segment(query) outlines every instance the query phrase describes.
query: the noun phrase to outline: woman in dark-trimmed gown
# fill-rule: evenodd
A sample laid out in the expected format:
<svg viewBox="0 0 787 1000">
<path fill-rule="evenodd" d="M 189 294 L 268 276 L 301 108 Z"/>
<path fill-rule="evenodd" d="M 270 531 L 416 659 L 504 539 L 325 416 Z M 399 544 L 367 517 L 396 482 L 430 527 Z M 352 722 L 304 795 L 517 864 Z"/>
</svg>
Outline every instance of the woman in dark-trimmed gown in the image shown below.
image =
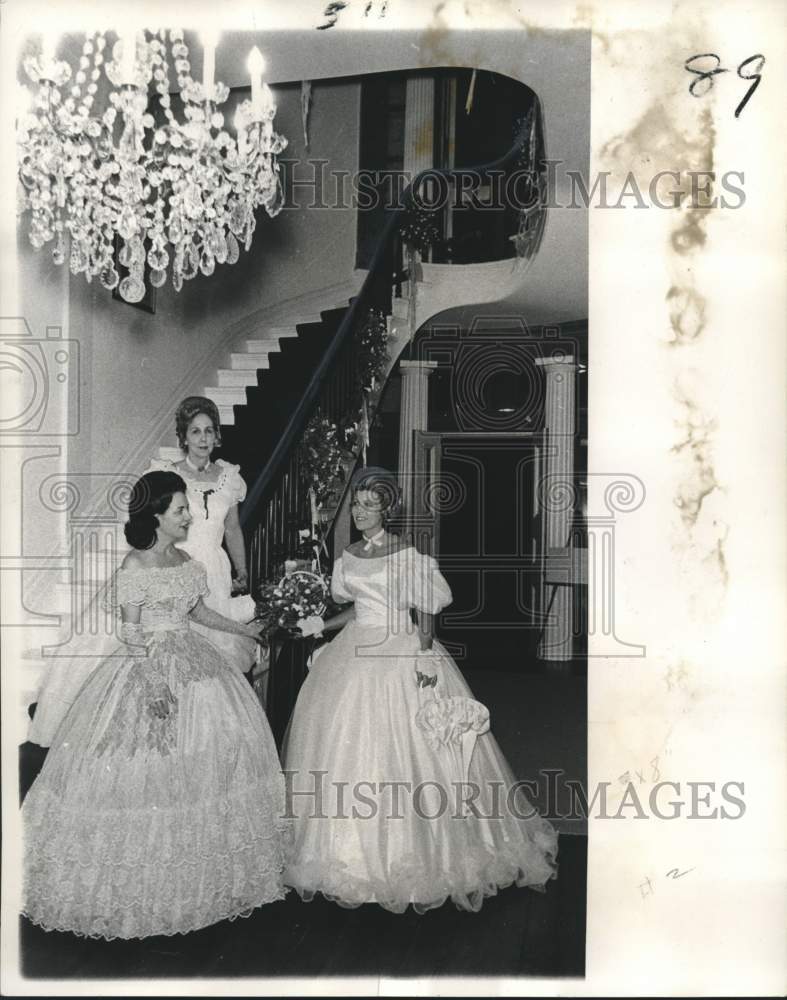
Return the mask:
<svg viewBox="0 0 787 1000">
<path fill-rule="evenodd" d="M 180 475 L 186 484 L 192 519 L 188 536 L 177 546 L 205 566 L 209 590 L 205 603 L 207 607 L 235 621 L 247 621 L 255 615 L 254 601 L 248 594 L 240 595 L 249 588 L 245 546 L 237 506 L 245 499 L 247 488 L 238 465 L 212 457 L 215 449 L 221 446 L 221 427 L 218 409 L 213 401 L 205 397 L 191 396 L 181 401 L 175 412 L 175 431 L 183 457 L 178 463 L 156 458 L 150 462 L 150 470 L 172 471 Z M 196 623 L 195 630 L 217 645 L 240 673 L 247 673 L 254 665 L 256 646 L 247 636 L 221 633 Z"/>
<path fill-rule="evenodd" d="M 489 712 L 476 700 L 446 650 L 432 638 L 431 617 L 451 602 L 451 592 L 435 561 L 386 531 L 386 522 L 397 501 L 397 482 L 384 470 L 367 470 L 355 481 L 351 512 L 363 539 L 347 548 L 333 566 L 332 591 L 337 602 L 353 602 L 353 607 L 326 622 L 307 620 L 303 634 L 341 629 L 339 635 L 319 651 L 299 695 L 285 744 L 284 763 L 289 805 L 295 818 L 295 842 L 284 880 L 308 900 L 317 892 L 346 907 L 371 902 L 401 913 L 411 904 L 420 912 L 442 905 L 449 897 L 460 908 L 477 911 L 486 897 L 511 884 L 541 890 L 556 873 L 557 833 L 530 805 L 489 729 Z M 411 622 L 410 609 L 416 609 L 417 626 Z"/>
<path fill-rule="evenodd" d="M 84 684 L 58 729 L 41 772 L 25 799 L 22 811 L 25 838 L 23 912 L 42 928 L 110 939 L 186 933 L 227 918 L 247 915 L 256 907 L 284 897 L 283 879 L 288 826 L 284 817 L 284 781 L 268 723 L 250 686 L 218 649 L 191 628 L 191 620 L 229 634 L 256 638 L 256 626 L 239 624 L 204 606 L 208 592 L 205 568 L 175 546 L 185 538 L 191 521 L 184 482 L 176 473 L 159 471 L 143 475 L 132 491 L 126 535 L 133 548 L 115 577 L 112 605 L 120 609 L 125 647 L 98 667 Z"/>
</svg>

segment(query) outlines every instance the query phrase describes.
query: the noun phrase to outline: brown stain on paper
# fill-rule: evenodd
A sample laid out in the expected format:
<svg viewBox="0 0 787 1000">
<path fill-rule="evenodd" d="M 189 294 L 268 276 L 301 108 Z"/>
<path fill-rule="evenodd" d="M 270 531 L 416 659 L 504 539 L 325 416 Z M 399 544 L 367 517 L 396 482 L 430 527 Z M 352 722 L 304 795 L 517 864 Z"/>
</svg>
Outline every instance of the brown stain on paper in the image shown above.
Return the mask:
<svg viewBox="0 0 787 1000">
<path fill-rule="evenodd" d="M 685 344 L 695 340 L 704 331 L 706 320 L 705 298 L 693 287 L 672 285 L 667 293 L 666 298 L 670 306 L 670 322 L 674 337 L 671 343 Z"/>
<path fill-rule="evenodd" d="M 690 566 L 701 565 L 705 569 L 699 587 L 690 598 L 692 612 L 699 617 L 712 617 L 719 612 L 729 581 L 725 547 L 729 527 L 722 515 L 724 491 L 717 477 L 714 462 L 714 436 L 718 429 L 717 420 L 704 411 L 696 398 L 696 393 L 685 387 L 679 378 L 675 387 L 675 396 L 680 408 L 680 418 L 675 421 L 682 438 L 670 449 L 680 462 L 680 480 L 674 500 L 685 534 L 677 550 Z"/>
<path fill-rule="evenodd" d="M 649 104 L 631 128 L 613 138 L 602 147 L 601 156 L 622 173 L 632 172 L 643 191 L 660 170 L 680 173 L 662 179 L 674 193 L 680 207 L 667 209 L 674 215 L 666 249 L 672 277 L 665 294 L 670 332 L 664 344 L 681 354 L 674 355 L 679 366 L 672 389 L 679 407 L 675 422 L 680 436 L 670 452 L 679 465 L 674 502 L 680 517 L 680 531 L 674 547 L 681 556 L 704 568 L 689 599 L 694 613 L 712 614 L 720 608 L 729 578 L 724 546 L 730 527 L 722 518 L 723 490 L 715 473 L 714 440 L 719 424 L 700 400 L 701 378 L 692 386 L 686 351 L 699 348 L 707 331 L 707 300 L 695 280 L 696 256 L 708 248 L 707 224 L 712 207 L 716 132 L 710 100 L 703 101 L 688 95 L 688 82 L 682 78 L 674 91 Z M 682 66 L 688 53 L 705 51 L 700 41 L 685 39 L 662 56 L 665 65 Z"/>
</svg>

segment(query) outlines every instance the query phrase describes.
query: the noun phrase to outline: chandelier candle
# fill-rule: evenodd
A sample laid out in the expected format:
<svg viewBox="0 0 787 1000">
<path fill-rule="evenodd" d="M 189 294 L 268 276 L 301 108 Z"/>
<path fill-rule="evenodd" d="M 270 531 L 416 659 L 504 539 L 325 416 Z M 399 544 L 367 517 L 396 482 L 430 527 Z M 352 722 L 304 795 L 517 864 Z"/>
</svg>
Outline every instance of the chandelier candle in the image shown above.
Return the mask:
<svg viewBox="0 0 787 1000">
<path fill-rule="evenodd" d="M 251 95 L 252 111 L 255 121 L 261 120 L 263 115 L 262 84 L 262 75 L 265 65 L 263 57 L 259 49 L 255 46 L 251 51 L 247 63 L 250 72 L 251 82 Z"/>
<path fill-rule="evenodd" d="M 53 37 L 47 33 L 42 36 L 42 63 L 44 67 L 51 67 L 55 60 L 55 41 Z"/>
<path fill-rule="evenodd" d="M 205 32 L 202 84 L 195 83 L 182 29 L 154 32 L 125 30 L 110 47 L 103 29 L 86 36 L 77 70 L 55 57 L 55 36 L 43 35 L 41 56 L 25 58 L 24 71 L 38 88 L 33 109 L 19 112 L 17 121 L 20 221 L 29 218 L 29 242 L 38 249 L 54 240 L 53 260 L 90 281 L 95 277 L 130 303 L 144 299 L 146 264 L 153 287 L 164 286 L 169 272 L 175 291 L 199 273 L 210 277 L 218 264 L 238 261 L 241 243 L 248 251 L 256 225 L 255 211 L 261 207 L 273 218 L 283 205 L 278 155 L 288 143 L 272 129 L 277 106 L 262 76 L 265 61 L 256 46 L 249 57 L 253 100 L 239 102 L 235 116 L 236 139 L 227 130 L 219 106 L 227 100 L 230 88 L 215 81 L 216 31 Z M 112 85 L 105 108 L 94 108 L 102 73 Z M 177 92 L 181 110 L 176 117 L 171 91 Z M 178 88 L 170 86 L 170 67 L 174 67 Z M 121 280 L 117 263 L 129 271 Z M 162 113 L 154 119 L 156 100 Z"/>
<path fill-rule="evenodd" d="M 214 88 L 215 64 L 215 53 L 217 41 L 217 37 L 215 33 L 204 33 L 202 37 L 204 49 L 203 50 L 203 88 L 205 101 L 211 101 Z"/>
<path fill-rule="evenodd" d="M 120 81 L 122 85 L 135 85 L 136 37 L 136 31 L 130 30 L 124 36 L 122 42 L 122 61 L 120 73 Z"/>
</svg>

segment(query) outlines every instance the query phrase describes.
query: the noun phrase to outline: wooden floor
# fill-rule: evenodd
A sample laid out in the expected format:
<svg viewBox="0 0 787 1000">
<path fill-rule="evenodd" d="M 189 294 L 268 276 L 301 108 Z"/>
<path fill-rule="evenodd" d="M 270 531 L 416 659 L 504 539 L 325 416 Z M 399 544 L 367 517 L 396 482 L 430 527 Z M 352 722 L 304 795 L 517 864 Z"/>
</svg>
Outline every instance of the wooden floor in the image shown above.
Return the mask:
<svg viewBox="0 0 787 1000">
<path fill-rule="evenodd" d="M 543 894 L 511 887 L 488 899 L 479 914 L 460 912 L 451 903 L 420 916 L 411 911 L 397 916 L 371 904 L 350 911 L 319 898 L 306 904 L 292 891 L 286 900 L 257 909 L 249 918 L 220 924 L 185 936 L 157 937 L 134 942 L 85 940 L 66 933 L 43 931 L 22 918 L 21 937 L 22 973 L 31 978 L 207 977 L 292 976 L 583 976 L 584 966 L 586 838 L 563 835 L 560 839 L 560 873 Z"/>
<path fill-rule="evenodd" d="M 399 916 L 372 905 L 347 910 L 319 898 L 306 904 L 293 892 L 283 901 L 260 908 L 247 919 L 221 923 L 189 935 L 151 938 L 133 942 L 85 940 L 67 933 L 45 932 L 22 917 L 20 932 L 22 972 L 27 978 L 71 978 L 333 976 L 385 975 L 390 976 L 584 976 L 587 837 L 561 833 L 559 843 L 559 873 L 543 893 L 512 887 L 486 900 L 480 914 L 458 911 L 451 903 L 420 916 L 411 910 Z M 21 746 L 20 789 L 23 796 L 39 771 L 46 752 L 30 743 Z"/>
<path fill-rule="evenodd" d="M 584 976 L 587 841 L 584 823 L 559 821 L 559 878 L 549 883 L 545 894 L 511 887 L 488 899 L 479 914 L 460 912 L 451 903 L 420 916 L 412 911 L 396 916 L 374 905 L 345 910 L 320 898 L 306 904 L 292 891 L 284 901 L 257 909 L 249 918 L 224 923 L 184 936 L 150 938 L 136 942 L 84 940 L 67 933 L 45 932 L 21 919 L 22 973 L 31 978 L 115 978 L 319 976 Z M 534 765 L 563 768 L 568 776 L 585 779 L 585 678 L 511 678 L 504 674 L 489 672 L 468 677 L 478 696 L 495 707 L 496 734 L 517 775 L 533 777 Z M 20 748 L 20 790 L 23 796 L 40 769 L 46 752 L 29 742 Z"/>
</svg>

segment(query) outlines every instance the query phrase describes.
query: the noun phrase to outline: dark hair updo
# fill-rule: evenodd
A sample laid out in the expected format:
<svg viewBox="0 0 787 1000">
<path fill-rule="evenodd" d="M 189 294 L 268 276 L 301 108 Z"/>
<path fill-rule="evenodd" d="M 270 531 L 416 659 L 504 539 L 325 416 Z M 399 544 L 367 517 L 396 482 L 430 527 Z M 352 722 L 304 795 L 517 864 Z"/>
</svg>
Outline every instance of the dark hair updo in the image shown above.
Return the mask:
<svg viewBox="0 0 787 1000">
<path fill-rule="evenodd" d="M 186 437 L 189 425 L 194 418 L 200 415 L 205 415 L 211 420 L 216 437 L 216 446 L 221 447 L 220 417 L 218 409 L 215 403 L 207 397 L 191 396 L 184 399 L 177 407 L 175 415 L 176 430 L 179 446 L 183 451 L 187 451 L 187 444 Z"/>
<path fill-rule="evenodd" d="M 135 549 L 143 550 L 151 548 L 156 543 L 158 523 L 156 515 L 163 514 L 169 509 L 174 495 L 178 493 L 186 493 L 186 483 L 177 473 L 165 471 L 152 471 L 142 476 L 134 485 L 129 501 L 129 519 L 124 528 L 126 540 Z"/>
<path fill-rule="evenodd" d="M 396 476 L 391 472 L 381 467 L 370 466 L 356 472 L 351 482 L 351 493 L 353 497 L 360 491 L 374 492 L 379 498 L 383 523 L 387 528 L 390 521 L 398 515 L 401 502 L 401 493 Z"/>
</svg>

